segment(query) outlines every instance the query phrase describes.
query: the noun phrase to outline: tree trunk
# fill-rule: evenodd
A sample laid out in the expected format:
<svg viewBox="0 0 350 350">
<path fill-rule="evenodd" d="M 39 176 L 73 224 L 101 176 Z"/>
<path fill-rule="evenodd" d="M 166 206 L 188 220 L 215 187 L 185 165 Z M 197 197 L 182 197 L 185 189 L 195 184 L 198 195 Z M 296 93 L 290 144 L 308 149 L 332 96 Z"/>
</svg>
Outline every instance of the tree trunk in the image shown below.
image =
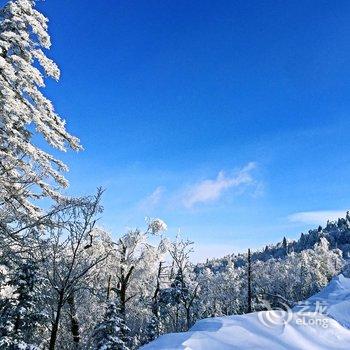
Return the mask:
<svg viewBox="0 0 350 350">
<path fill-rule="evenodd" d="M 186 331 L 188 331 L 191 325 L 190 307 L 191 306 L 187 307 L 186 308 L 186 329 L 187 327 Z"/>
<path fill-rule="evenodd" d="M 59 299 L 57 307 L 56 316 L 53 324 L 52 327 L 50 339 L 49 350 L 55 350 L 56 343 L 57 339 L 59 324 L 62 308 L 63 306 L 64 292 L 62 289 L 59 293 Z"/>
<path fill-rule="evenodd" d="M 106 301 L 108 302 L 109 300 L 111 288 L 111 275 L 109 275 L 107 285 L 107 290 Z"/>
<path fill-rule="evenodd" d="M 180 306 L 176 305 L 175 321 L 175 328 L 176 332 L 182 331 L 182 329 L 179 329 L 179 325 L 178 327 L 179 321 L 179 307 Z"/>
<path fill-rule="evenodd" d="M 74 292 L 72 292 L 72 293 L 67 300 L 67 302 L 69 306 L 70 311 L 71 329 L 74 345 L 74 349 L 78 349 L 80 341 L 80 328 L 77 316 L 75 303 L 75 299 Z"/>
<path fill-rule="evenodd" d="M 159 264 L 157 276 L 157 281 L 155 290 L 154 294 L 152 298 L 152 311 L 154 319 L 154 320 L 156 323 L 155 330 L 156 334 L 156 337 L 159 337 L 160 333 L 159 324 L 160 326 L 160 320 L 158 300 L 158 295 L 160 291 L 160 282 L 162 270 L 162 262 L 159 263 Z"/>
<path fill-rule="evenodd" d="M 249 248 L 248 251 L 248 260 L 247 265 L 248 263 L 247 270 L 247 279 L 248 285 L 247 302 L 247 313 L 251 313 L 252 311 L 252 300 L 251 281 L 251 253 Z"/>
<path fill-rule="evenodd" d="M 126 310 L 126 285 L 122 284 L 120 290 L 119 294 L 120 300 L 120 313 L 123 319 L 125 320 Z"/>
</svg>

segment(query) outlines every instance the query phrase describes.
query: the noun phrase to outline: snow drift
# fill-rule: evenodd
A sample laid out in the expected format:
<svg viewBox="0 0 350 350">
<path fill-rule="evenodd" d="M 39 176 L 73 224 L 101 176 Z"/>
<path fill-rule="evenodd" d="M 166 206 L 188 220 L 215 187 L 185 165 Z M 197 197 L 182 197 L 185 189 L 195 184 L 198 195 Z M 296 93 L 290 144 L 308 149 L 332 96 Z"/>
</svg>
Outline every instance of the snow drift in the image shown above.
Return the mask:
<svg viewBox="0 0 350 350">
<path fill-rule="evenodd" d="M 196 323 L 188 332 L 167 334 L 141 348 L 143 350 L 230 350 L 234 349 L 245 350 L 259 349 L 290 350 L 314 350 L 318 349 L 331 350 L 349 349 L 350 343 L 350 330 L 346 327 L 350 327 L 350 279 L 341 275 L 336 277 L 320 292 L 310 298 L 302 305 L 296 307 L 289 311 L 273 310 L 240 315 L 204 319 Z"/>
<path fill-rule="evenodd" d="M 307 301 L 309 304 L 308 308 L 311 310 L 316 310 L 317 306 L 321 304 L 326 306 L 326 314 L 336 320 L 342 325 L 347 328 L 350 328 L 350 278 L 346 278 L 342 274 L 334 278 L 323 290 L 309 298 Z M 300 310 L 300 307 L 296 307 L 292 310 L 296 311 Z"/>
</svg>

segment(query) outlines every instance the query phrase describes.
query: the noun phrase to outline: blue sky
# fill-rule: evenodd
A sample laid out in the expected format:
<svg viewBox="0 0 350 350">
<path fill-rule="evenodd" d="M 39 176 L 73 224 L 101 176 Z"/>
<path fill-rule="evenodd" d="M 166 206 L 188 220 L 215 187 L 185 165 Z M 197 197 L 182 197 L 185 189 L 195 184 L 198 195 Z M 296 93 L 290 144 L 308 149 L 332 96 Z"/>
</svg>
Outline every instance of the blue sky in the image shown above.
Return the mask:
<svg viewBox="0 0 350 350">
<path fill-rule="evenodd" d="M 350 101 L 350 1 L 340 1 L 112 1 L 48 0 L 40 4 L 40 8 L 49 18 L 53 45 L 50 54 L 63 70 L 60 83 L 48 82 L 47 94 L 54 102 L 57 110 L 67 121 L 69 131 L 81 138 L 85 151 L 78 154 L 71 152 L 60 157 L 69 165 L 70 194 L 89 194 L 99 185 L 106 188 L 103 204 L 105 209 L 101 223 L 118 237 L 128 227 L 142 226 L 145 216 L 164 218 L 169 227 L 169 235 L 173 235 L 180 227 L 182 234 L 196 242 L 196 259 L 257 247 L 280 240 L 284 236 L 296 238 L 304 231 L 350 207 L 349 121 Z"/>
</svg>

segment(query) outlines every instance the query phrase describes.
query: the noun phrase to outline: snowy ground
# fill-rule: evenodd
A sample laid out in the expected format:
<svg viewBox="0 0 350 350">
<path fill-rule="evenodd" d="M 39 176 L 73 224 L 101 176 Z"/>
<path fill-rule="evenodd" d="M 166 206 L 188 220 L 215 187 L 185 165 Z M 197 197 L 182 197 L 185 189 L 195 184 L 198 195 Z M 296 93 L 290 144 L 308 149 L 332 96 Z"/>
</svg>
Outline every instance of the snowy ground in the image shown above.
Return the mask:
<svg viewBox="0 0 350 350">
<path fill-rule="evenodd" d="M 345 278 L 342 274 L 332 279 L 332 280 L 322 291 L 309 298 L 307 301 L 309 304 L 309 309 L 315 310 L 318 305 L 322 304 L 326 306 L 326 314 L 338 321 L 342 325 L 350 329 L 350 278 Z M 300 307 L 295 307 L 294 311 L 300 310 Z M 349 347 L 350 350 L 350 344 Z"/>
<path fill-rule="evenodd" d="M 266 349 L 280 350 L 284 349 L 293 350 L 309 350 L 322 349 L 326 350 L 337 349 L 350 349 L 350 331 L 346 326 L 350 327 L 350 279 L 341 275 L 334 278 L 326 288 L 306 301 L 307 311 L 301 305 L 288 312 L 284 311 L 267 311 L 242 315 L 205 319 L 198 322 L 188 332 L 163 335 L 155 341 L 141 348 L 143 350 L 228 350 L 237 349 L 241 350 Z"/>
</svg>

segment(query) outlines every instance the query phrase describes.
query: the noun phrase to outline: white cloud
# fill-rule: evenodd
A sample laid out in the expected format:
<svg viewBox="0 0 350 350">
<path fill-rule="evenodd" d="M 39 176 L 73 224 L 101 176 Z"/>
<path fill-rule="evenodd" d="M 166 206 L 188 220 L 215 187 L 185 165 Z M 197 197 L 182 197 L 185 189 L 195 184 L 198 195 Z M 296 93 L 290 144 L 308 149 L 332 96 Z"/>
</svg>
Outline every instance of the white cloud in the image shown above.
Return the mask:
<svg viewBox="0 0 350 350">
<path fill-rule="evenodd" d="M 214 201 L 219 199 L 225 191 L 231 188 L 236 188 L 243 189 L 247 185 L 256 183 L 251 174 L 252 170 L 256 168 L 256 164 L 254 162 L 250 162 L 244 167 L 231 177 L 226 175 L 223 171 L 220 171 L 216 179 L 207 179 L 195 184 L 189 188 L 184 193 L 182 201 L 185 207 L 190 208 L 199 203 L 205 203 Z"/>
<path fill-rule="evenodd" d="M 158 186 L 152 193 L 140 202 L 139 206 L 141 209 L 145 209 L 149 210 L 154 208 L 161 200 L 163 196 L 165 190 L 164 187 L 160 186 Z"/>
<path fill-rule="evenodd" d="M 346 211 L 347 210 L 327 210 L 325 211 L 313 211 L 299 212 L 292 214 L 288 216 L 288 220 L 292 222 L 308 224 L 314 224 L 321 225 L 327 222 L 327 220 L 337 220 L 338 218 L 345 217 Z"/>
</svg>

